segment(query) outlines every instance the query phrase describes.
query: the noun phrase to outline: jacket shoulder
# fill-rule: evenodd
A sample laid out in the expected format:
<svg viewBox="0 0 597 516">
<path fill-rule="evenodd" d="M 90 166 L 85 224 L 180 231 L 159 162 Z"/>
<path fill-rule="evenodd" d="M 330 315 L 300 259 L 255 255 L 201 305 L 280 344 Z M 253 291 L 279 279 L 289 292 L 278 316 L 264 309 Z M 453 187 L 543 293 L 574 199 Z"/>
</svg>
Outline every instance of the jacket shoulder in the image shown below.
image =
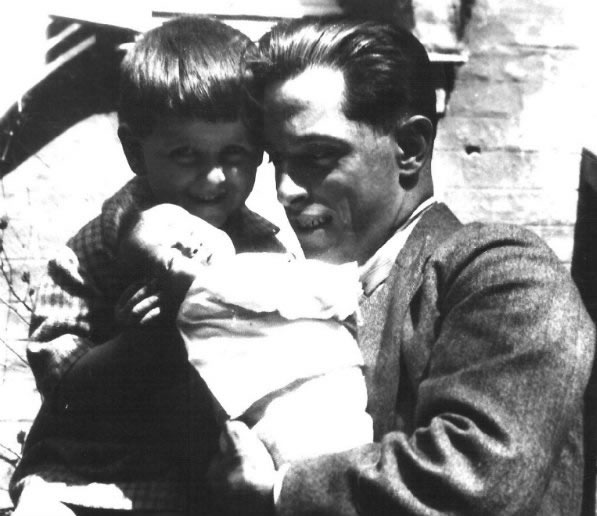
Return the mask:
<svg viewBox="0 0 597 516">
<path fill-rule="evenodd" d="M 482 256 L 487 253 L 500 254 L 534 256 L 537 262 L 543 262 L 545 266 L 556 269 L 561 273 L 567 273 L 559 259 L 545 241 L 531 231 L 521 226 L 506 224 L 487 223 L 473 222 L 462 226 L 456 230 L 434 250 L 432 258 L 450 263 L 463 261 L 468 262 Z"/>
</svg>

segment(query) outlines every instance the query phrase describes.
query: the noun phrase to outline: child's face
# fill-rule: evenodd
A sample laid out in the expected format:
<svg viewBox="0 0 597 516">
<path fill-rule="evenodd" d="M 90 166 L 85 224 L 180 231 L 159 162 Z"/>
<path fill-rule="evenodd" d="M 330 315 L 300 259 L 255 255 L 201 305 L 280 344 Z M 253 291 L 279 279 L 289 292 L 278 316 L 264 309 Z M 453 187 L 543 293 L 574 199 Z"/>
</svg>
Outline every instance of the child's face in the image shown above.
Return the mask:
<svg viewBox="0 0 597 516">
<path fill-rule="evenodd" d="M 202 120 L 173 117 L 160 121 L 150 136 L 140 139 L 140 147 L 144 172 L 151 188 L 158 201 L 176 204 L 213 225 L 221 228 L 230 215 L 242 206 L 254 185 L 256 170 L 262 158 L 262 151 L 249 138 L 248 130 L 240 120 L 232 122 L 210 122 Z"/>
</svg>

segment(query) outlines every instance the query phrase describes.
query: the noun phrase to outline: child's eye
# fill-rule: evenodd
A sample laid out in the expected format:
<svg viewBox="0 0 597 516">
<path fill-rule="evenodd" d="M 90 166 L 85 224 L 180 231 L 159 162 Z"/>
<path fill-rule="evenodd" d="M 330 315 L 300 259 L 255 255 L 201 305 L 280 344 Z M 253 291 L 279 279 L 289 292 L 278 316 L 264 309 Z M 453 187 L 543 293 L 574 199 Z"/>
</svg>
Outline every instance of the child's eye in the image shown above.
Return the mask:
<svg viewBox="0 0 597 516">
<path fill-rule="evenodd" d="M 229 147 L 222 153 L 221 158 L 222 163 L 231 166 L 242 166 L 251 163 L 255 162 L 257 159 L 257 154 L 242 147 Z"/>
<path fill-rule="evenodd" d="M 195 162 L 198 158 L 197 153 L 190 147 L 186 146 L 173 149 L 168 153 L 168 157 L 172 160 L 180 164 L 191 164 Z"/>
</svg>

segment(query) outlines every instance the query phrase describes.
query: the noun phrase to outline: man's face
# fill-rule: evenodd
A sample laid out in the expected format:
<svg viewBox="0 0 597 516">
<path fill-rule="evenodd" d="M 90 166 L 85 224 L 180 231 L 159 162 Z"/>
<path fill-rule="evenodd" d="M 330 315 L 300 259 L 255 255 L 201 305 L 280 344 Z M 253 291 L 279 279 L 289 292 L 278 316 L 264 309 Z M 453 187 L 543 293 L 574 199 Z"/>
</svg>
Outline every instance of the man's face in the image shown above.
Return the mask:
<svg viewBox="0 0 597 516">
<path fill-rule="evenodd" d="M 144 172 L 151 188 L 158 201 L 175 204 L 219 228 L 225 223 L 229 216 L 243 205 L 254 184 L 256 169 L 261 160 L 261 151 L 250 140 L 247 129 L 241 121 L 227 122 L 210 122 L 196 119 L 171 118 L 160 121 L 150 135 L 140 141 Z"/>
<path fill-rule="evenodd" d="M 396 155 L 398 148 L 392 135 L 381 135 L 366 124 L 347 120 L 342 111 L 345 83 L 342 72 L 326 67 L 309 68 L 296 77 L 271 84 L 265 91 L 265 130 L 267 150 L 276 168 L 278 198 L 285 208 L 291 224 L 307 257 L 318 258 L 335 263 L 357 261 L 362 264 L 382 245 L 401 221 L 400 208 L 404 192 L 400 185 Z"/>
</svg>

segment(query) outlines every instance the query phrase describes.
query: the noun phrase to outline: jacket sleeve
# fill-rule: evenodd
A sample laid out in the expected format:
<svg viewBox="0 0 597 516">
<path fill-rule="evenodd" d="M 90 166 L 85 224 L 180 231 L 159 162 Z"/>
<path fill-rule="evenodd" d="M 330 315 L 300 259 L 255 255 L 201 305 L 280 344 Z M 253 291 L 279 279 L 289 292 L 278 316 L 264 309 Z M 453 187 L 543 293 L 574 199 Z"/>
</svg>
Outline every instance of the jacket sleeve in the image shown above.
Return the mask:
<svg viewBox="0 0 597 516">
<path fill-rule="evenodd" d="M 566 439 L 582 408 L 582 398 L 593 360 L 594 328 L 570 279 L 551 252 L 534 236 L 514 228 L 477 226 L 458 233 L 432 255 L 425 267 L 422 284 L 408 313 L 412 331 L 402 347 L 416 350 L 419 358 L 402 368 L 415 390 L 411 428 L 398 427 L 375 442 L 358 449 L 293 464 L 286 473 L 277 503 L 277 515 L 429 515 L 433 514 L 472 515 L 535 514 Z"/>
<path fill-rule="evenodd" d="M 105 278 L 115 281 L 113 260 L 106 246 L 101 217 L 96 217 L 85 226 L 64 246 L 60 247 L 48 264 L 47 273 L 39 288 L 31 322 L 31 335 L 27 350 L 27 356 L 40 393 L 44 398 L 50 395 L 72 365 L 93 346 L 109 337 L 114 330 L 114 323 L 109 294 L 106 290 Z"/>
</svg>

